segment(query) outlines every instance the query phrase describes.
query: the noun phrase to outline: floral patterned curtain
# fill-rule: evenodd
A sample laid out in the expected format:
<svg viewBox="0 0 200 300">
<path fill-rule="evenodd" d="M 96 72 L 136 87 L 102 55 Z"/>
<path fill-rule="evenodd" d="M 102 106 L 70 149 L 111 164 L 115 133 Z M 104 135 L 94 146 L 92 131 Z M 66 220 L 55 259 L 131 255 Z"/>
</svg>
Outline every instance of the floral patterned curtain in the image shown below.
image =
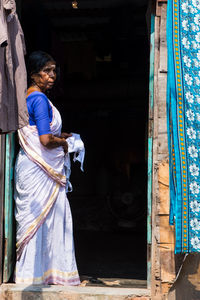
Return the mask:
<svg viewBox="0 0 200 300">
<path fill-rule="evenodd" d="M 176 235 L 176 242 L 175 253 L 181 253 L 200 252 L 200 0 L 168 0 L 167 23 L 168 68 L 167 107 L 169 156 L 170 164 L 170 225 L 175 223 Z"/>
</svg>

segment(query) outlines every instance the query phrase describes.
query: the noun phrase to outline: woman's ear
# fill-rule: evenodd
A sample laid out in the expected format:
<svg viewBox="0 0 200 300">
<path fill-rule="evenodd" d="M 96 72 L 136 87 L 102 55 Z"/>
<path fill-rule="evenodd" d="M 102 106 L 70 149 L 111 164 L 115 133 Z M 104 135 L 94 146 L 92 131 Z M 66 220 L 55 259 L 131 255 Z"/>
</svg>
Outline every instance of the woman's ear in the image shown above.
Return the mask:
<svg viewBox="0 0 200 300">
<path fill-rule="evenodd" d="M 37 83 L 38 79 L 38 74 L 35 73 L 31 75 L 31 80 L 33 83 Z"/>
</svg>

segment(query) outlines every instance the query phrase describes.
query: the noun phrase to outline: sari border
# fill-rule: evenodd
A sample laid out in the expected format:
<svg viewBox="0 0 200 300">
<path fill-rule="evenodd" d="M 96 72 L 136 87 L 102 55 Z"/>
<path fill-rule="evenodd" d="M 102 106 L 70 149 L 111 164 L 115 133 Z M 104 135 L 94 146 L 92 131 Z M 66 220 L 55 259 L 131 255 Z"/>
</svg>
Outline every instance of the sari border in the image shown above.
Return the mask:
<svg viewBox="0 0 200 300">
<path fill-rule="evenodd" d="M 190 252 L 189 233 L 189 191 L 188 172 L 187 149 L 186 145 L 187 141 L 186 130 L 185 110 L 184 73 L 181 57 L 182 57 L 182 44 L 181 40 L 182 36 L 181 17 L 181 0 L 169 0 L 168 5 L 167 26 L 168 68 L 167 99 L 168 127 L 168 137 L 170 166 L 170 225 L 174 224 L 175 219 L 176 240 L 175 253 L 186 253 Z"/>
<path fill-rule="evenodd" d="M 43 276 L 38 277 L 26 278 L 21 278 L 19 277 L 15 278 L 15 282 L 18 283 L 25 283 L 42 284 L 40 283 L 49 284 L 59 284 L 66 285 L 64 284 L 74 285 L 72 284 L 76 285 L 80 284 L 80 280 L 79 276 L 78 271 L 66 272 L 55 269 L 50 269 L 43 273 Z"/>
</svg>

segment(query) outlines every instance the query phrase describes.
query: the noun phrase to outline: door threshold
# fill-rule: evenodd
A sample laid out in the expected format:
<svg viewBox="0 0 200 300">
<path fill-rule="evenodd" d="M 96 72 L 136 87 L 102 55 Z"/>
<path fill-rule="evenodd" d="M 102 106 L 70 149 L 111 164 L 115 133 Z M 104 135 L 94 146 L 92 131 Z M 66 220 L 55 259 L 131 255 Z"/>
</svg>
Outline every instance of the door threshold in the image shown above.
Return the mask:
<svg viewBox="0 0 200 300">
<path fill-rule="evenodd" d="M 75 300 L 81 299 L 82 300 L 86 299 L 104 300 L 125 300 L 130 299 L 139 300 L 142 296 L 142 300 L 150 300 L 150 290 L 143 288 L 136 288 L 102 287 L 84 286 L 86 287 L 78 286 L 69 286 L 51 285 L 47 286 L 41 285 L 7 284 L 2 284 L 0 287 L 0 298 L 3 299 L 10 300 L 14 299 L 16 300 L 25 299 L 40 300 L 38 299 L 47 300 L 49 299 L 54 300 L 62 300 L 66 299 Z"/>
<path fill-rule="evenodd" d="M 142 288 L 146 289 L 147 287 L 147 280 L 132 279 L 118 278 L 114 278 L 96 277 L 86 276 L 82 275 L 81 278 L 82 286 L 96 286 L 105 287 L 132 288 Z"/>
</svg>

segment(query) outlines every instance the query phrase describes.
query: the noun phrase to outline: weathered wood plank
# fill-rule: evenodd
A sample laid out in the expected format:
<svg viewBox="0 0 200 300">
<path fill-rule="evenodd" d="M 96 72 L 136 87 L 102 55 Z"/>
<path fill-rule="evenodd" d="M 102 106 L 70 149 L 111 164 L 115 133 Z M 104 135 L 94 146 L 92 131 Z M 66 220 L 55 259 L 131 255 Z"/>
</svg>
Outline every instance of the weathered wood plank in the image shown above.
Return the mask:
<svg viewBox="0 0 200 300">
<path fill-rule="evenodd" d="M 158 151 L 159 155 L 161 153 L 168 155 L 168 142 L 167 135 L 165 134 L 159 134 L 158 139 Z"/>
<path fill-rule="evenodd" d="M 158 218 L 160 219 L 159 223 L 160 231 L 160 238 L 159 243 L 162 244 L 174 244 L 175 242 L 174 231 L 174 227 L 170 225 L 169 224 L 169 215 L 162 215 Z M 161 268 L 162 270 L 162 266 L 161 264 Z"/>
<path fill-rule="evenodd" d="M 158 160 L 159 162 L 166 161 L 169 159 L 169 154 L 167 153 L 158 153 Z"/>
<path fill-rule="evenodd" d="M 158 81 L 158 86 L 159 92 L 158 90 L 159 95 L 158 110 L 158 116 L 159 118 L 163 118 L 166 117 L 166 99 L 167 81 L 167 74 L 161 73 L 159 73 L 158 76 L 159 80 Z"/>
<path fill-rule="evenodd" d="M 162 283 L 168 283 L 172 284 L 175 278 L 175 268 L 174 249 L 174 244 L 162 244 L 160 245 L 161 261 L 161 266 L 162 264 L 161 273 L 161 277 Z M 169 288 L 170 286 L 164 287 L 170 289 Z M 164 292 L 168 292 L 168 290 Z M 163 288 L 164 286 L 164 285 L 162 286 Z"/>
<path fill-rule="evenodd" d="M 160 61 L 159 72 L 167 72 L 167 48 L 166 31 L 166 26 L 167 8 L 167 4 L 165 3 L 163 3 L 161 9 L 161 16 L 160 33 Z"/>
<path fill-rule="evenodd" d="M 166 117 L 164 118 L 159 118 L 158 126 L 158 130 L 159 134 L 165 134 L 167 137 L 167 121 Z"/>
<path fill-rule="evenodd" d="M 161 288 L 160 275 L 161 277 L 160 270 L 160 261 L 159 256 L 160 258 L 159 250 L 157 242 L 158 238 L 157 233 L 158 233 L 157 214 L 157 198 L 159 194 L 158 185 L 158 176 L 157 172 L 158 164 L 157 166 L 158 158 L 157 159 L 158 151 L 158 126 L 159 122 L 158 117 L 158 79 L 159 57 L 160 57 L 159 52 L 159 46 L 160 18 L 156 16 L 155 19 L 155 49 L 154 72 L 154 120 L 153 143 L 153 187 L 152 194 L 153 192 L 152 201 L 152 257 L 151 255 L 152 263 L 152 279 L 151 292 L 154 297 L 160 293 Z"/>
<path fill-rule="evenodd" d="M 158 175 L 159 185 L 159 215 L 169 215 L 169 164 L 165 161 L 159 165 Z"/>
</svg>

